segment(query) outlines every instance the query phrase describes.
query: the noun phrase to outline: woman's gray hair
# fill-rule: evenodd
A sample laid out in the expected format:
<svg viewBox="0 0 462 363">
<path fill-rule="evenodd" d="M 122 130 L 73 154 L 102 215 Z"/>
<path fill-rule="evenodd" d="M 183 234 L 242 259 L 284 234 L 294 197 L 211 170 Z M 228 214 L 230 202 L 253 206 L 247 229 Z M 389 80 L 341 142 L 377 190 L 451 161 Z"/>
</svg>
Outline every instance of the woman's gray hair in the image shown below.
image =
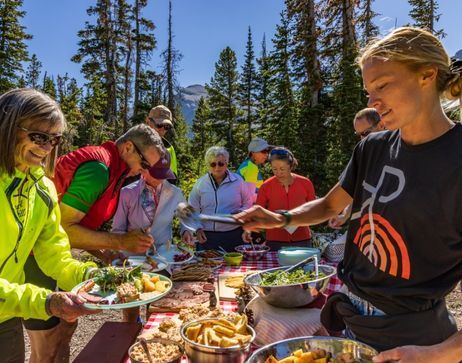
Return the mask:
<svg viewBox="0 0 462 363">
<path fill-rule="evenodd" d="M 148 148 L 152 146 L 158 151 L 161 156 L 165 156 L 165 149 L 161 138 L 158 133 L 146 124 L 139 124 L 134 126 L 116 140 L 116 144 L 119 145 L 129 141 L 133 143 L 143 152 Z"/>
<path fill-rule="evenodd" d="M 65 118 L 57 102 L 45 94 L 34 89 L 22 88 L 13 89 L 0 95 L 0 172 L 5 172 L 9 175 L 13 175 L 15 167 L 15 150 L 17 142 L 17 135 L 18 127 L 24 127 L 33 130 L 39 125 L 47 125 L 41 128 L 45 133 L 47 129 L 51 129 L 58 125 L 62 125 L 63 129 L 67 128 Z M 47 176 L 53 176 L 58 147 L 54 148 L 45 159 L 43 166 Z"/>
<path fill-rule="evenodd" d="M 219 146 L 212 146 L 206 151 L 205 156 L 205 160 L 206 164 L 209 164 L 219 156 L 223 156 L 228 164 L 229 160 L 229 153 L 226 149 L 226 148 Z"/>
</svg>

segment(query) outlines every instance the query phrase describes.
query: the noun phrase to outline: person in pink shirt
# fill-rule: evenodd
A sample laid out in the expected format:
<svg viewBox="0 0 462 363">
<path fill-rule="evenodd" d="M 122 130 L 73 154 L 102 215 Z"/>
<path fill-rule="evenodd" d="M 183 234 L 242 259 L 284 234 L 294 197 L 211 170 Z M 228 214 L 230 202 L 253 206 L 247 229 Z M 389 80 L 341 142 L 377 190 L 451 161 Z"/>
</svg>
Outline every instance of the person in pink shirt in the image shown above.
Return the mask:
<svg viewBox="0 0 462 363">
<path fill-rule="evenodd" d="M 274 176 L 266 180 L 260 188 L 257 197 L 256 204 L 272 211 L 286 211 L 299 206 L 307 202 L 315 199 L 315 190 L 311 181 L 307 178 L 293 172 L 298 164 L 298 163 L 291 151 L 283 147 L 276 147 L 270 152 L 269 159 Z M 273 250 L 291 246 L 298 247 L 311 247 L 311 233 L 308 225 L 296 228 L 280 228 L 268 229 L 266 232 L 266 244 Z M 249 234 L 245 232 L 243 237 L 247 242 L 250 239 Z"/>
</svg>

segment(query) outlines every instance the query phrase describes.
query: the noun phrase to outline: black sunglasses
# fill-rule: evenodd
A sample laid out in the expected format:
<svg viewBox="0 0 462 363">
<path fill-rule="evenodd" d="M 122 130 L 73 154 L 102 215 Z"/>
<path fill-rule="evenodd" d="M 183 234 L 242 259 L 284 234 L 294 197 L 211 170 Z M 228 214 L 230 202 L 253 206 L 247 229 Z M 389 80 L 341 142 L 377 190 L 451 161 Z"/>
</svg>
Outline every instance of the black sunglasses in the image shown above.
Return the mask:
<svg viewBox="0 0 462 363">
<path fill-rule="evenodd" d="M 360 136 L 358 137 L 364 138 L 366 137 L 376 129 L 376 126 L 372 126 L 368 128 L 361 132 L 356 132 L 355 130 L 355 135 Z"/>
<path fill-rule="evenodd" d="M 147 118 L 152 122 L 155 127 L 159 129 L 163 128 L 167 131 L 171 129 L 172 127 L 171 125 L 167 124 L 157 124 L 153 118 L 149 117 Z"/>
<path fill-rule="evenodd" d="M 29 138 L 34 144 L 42 146 L 49 144 L 53 147 L 57 146 L 57 145 L 61 144 L 62 140 L 62 134 L 50 134 L 43 132 L 28 129 L 23 127 L 17 126 L 19 129 L 26 132 Z"/>
<path fill-rule="evenodd" d="M 138 155 L 140 159 L 140 163 L 142 168 L 146 170 L 150 169 L 151 165 L 150 164 L 146 159 L 140 150 L 134 142 L 132 142 L 134 146 L 135 150 Z"/>
<path fill-rule="evenodd" d="M 215 168 L 217 166 L 222 167 L 226 165 L 226 163 L 220 161 L 218 162 L 212 162 L 210 163 L 210 167 Z"/>
</svg>

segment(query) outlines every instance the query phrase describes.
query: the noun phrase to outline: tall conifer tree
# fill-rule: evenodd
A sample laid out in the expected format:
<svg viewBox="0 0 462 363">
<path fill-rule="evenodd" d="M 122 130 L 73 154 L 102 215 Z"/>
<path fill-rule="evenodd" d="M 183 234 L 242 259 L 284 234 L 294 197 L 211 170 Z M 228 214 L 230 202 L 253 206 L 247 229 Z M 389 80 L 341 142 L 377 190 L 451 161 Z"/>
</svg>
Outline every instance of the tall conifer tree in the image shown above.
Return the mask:
<svg viewBox="0 0 462 363">
<path fill-rule="evenodd" d="M 38 59 L 36 55 L 37 54 L 33 54 L 31 58 L 30 63 L 27 69 L 25 77 L 25 82 L 27 86 L 33 88 L 37 88 L 41 72 L 42 64 Z"/>
<path fill-rule="evenodd" d="M 22 62 L 30 60 L 28 58 L 27 48 L 25 41 L 33 37 L 26 33 L 25 27 L 21 25 L 20 21 L 24 17 L 25 12 L 21 10 L 23 0 L 2 0 L 0 3 L 0 88 L 0 94 L 12 88 L 17 86 L 23 71 Z"/>
<path fill-rule="evenodd" d="M 438 10 L 439 6 L 437 0 L 408 0 L 411 7 L 409 14 L 414 21 L 414 25 L 419 27 L 424 28 L 430 31 L 437 36 L 441 38 L 445 36 L 443 29 L 436 30 L 436 24 L 439 20 L 441 14 L 438 14 Z"/>
</svg>

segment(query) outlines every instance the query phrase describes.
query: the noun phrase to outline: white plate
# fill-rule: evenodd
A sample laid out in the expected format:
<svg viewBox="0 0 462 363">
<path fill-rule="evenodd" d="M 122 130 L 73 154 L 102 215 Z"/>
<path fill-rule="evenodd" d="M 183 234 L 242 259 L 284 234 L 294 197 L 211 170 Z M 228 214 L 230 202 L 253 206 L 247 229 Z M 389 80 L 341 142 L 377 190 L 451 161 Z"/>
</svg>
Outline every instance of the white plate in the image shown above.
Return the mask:
<svg viewBox="0 0 462 363">
<path fill-rule="evenodd" d="M 161 271 L 167 268 L 168 264 L 165 261 L 151 257 L 158 264 L 157 268 L 152 268 L 152 266 L 146 261 L 146 257 L 144 256 L 129 256 L 127 259 L 128 265 L 126 262 L 125 267 L 136 267 L 140 265 L 142 265 L 141 270 L 145 272 L 156 272 Z M 112 265 L 118 267 L 122 267 L 122 263 L 120 259 L 117 259 L 112 262 Z"/>
<path fill-rule="evenodd" d="M 89 309 L 97 310 L 122 309 L 144 305 L 149 303 L 160 299 L 166 295 L 171 289 L 173 284 L 171 280 L 165 276 L 154 273 L 144 272 L 143 273 L 152 277 L 153 276 L 158 275 L 161 281 L 166 281 L 170 283 L 169 288 L 165 291 L 161 293 L 145 293 L 147 298 L 126 303 L 112 304 L 106 304 L 84 303 L 83 306 Z M 117 296 L 115 291 L 112 290 L 104 292 L 101 291 L 99 285 L 95 285 L 88 293 L 106 298 L 110 301 L 114 301 Z M 78 284 L 70 291 L 77 294 L 77 292 L 80 288 L 93 279 L 91 279 Z"/>
<path fill-rule="evenodd" d="M 194 257 L 194 253 L 190 251 L 187 251 L 190 255 L 190 257 L 182 261 L 175 262 L 174 257 L 177 254 L 182 254 L 187 252 L 183 250 L 179 250 L 177 246 L 172 244 L 169 249 L 167 249 L 167 245 L 163 245 L 158 248 L 157 247 L 157 252 L 160 258 L 164 260 L 169 264 L 175 265 L 182 264 L 188 262 Z M 154 257 L 158 257 L 155 254 Z"/>
</svg>

